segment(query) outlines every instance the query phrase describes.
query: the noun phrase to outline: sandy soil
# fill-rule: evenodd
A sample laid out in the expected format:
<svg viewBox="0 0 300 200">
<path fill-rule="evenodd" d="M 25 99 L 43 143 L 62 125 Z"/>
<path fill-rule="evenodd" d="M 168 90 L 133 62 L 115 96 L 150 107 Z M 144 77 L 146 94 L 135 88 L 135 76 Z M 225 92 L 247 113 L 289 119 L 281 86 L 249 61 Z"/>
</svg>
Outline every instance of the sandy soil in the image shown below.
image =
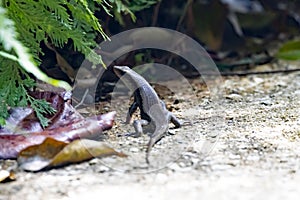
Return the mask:
<svg viewBox="0 0 300 200">
<path fill-rule="evenodd" d="M 126 98 L 114 104 L 118 111 L 118 116 L 114 128 L 107 132 L 106 142 L 117 149 L 128 154 L 128 158 L 109 157 L 100 159 L 96 158 L 90 161 L 44 172 L 33 173 L 18 171 L 16 181 L 0 184 L 0 199 L 81 199 L 85 198 L 134 199 L 261 199 L 298 199 L 300 175 L 299 169 L 300 161 L 300 116 L 299 112 L 300 80 L 300 73 L 290 74 L 254 75 L 243 77 L 224 77 L 222 98 L 212 100 L 206 88 L 200 85 L 198 80 L 192 81 L 192 87 L 184 91 L 177 91 L 176 95 L 166 95 L 165 99 L 169 107 L 185 124 L 181 129 L 171 129 L 169 134 L 156 144 L 151 154 L 151 166 L 145 164 L 145 146 L 148 140 L 148 135 L 137 138 L 118 136 L 134 129 L 130 126 L 123 123 L 128 105 Z M 107 109 L 114 109 L 113 106 Z"/>
</svg>

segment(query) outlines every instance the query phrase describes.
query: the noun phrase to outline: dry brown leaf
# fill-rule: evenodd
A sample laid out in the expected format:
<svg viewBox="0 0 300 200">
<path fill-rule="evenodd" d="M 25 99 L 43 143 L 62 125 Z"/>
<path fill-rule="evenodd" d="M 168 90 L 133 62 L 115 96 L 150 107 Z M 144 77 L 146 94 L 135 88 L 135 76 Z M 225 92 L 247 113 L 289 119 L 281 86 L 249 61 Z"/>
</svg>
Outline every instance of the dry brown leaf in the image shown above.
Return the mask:
<svg viewBox="0 0 300 200">
<path fill-rule="evenodd" d="M 73 163 L 77 163 L 97 157 L 101 157 L 115 155 L 122 157 L 126 157 L 126 155 L 122 153 L 116 151 L 104 143 L 92 140 L 83 139 L 81 140 L 76 140 L 68 144 L 68 143 L 61 142 L 51 138 L 47 138 L 42 144 L 29 147 L 21 151 L 18 157 L 18 162 L 21 168 L 28 171 L 38 171 L 51 168 Z"/>
<path fill-rule="evenodd" d="M 27 134 L 17 133 L 7 131 L 4 129 L 0 129 L 0 158 L 8 159 L 9 158 L 16 158 L 19 152 L 27 147 L 34 145 L 41 144 L 46 138 L 50 137 L 63 142 L 69 142 L 76 139 L 83 138 L 99 138 L 103 137 L 103 131 L 111 128 L 113 124 L 114 119 L 116 112 L 110 112 L 102 115 L 89 117 L 84 119 L 82 116 L 78 117 L 74 115 L 75 111 L 73 107 L 74 112 L 68 112 L 66 108 L 71 106 L 65 102 L 65 108 L 63 112 L 57 118 L 57 120 L 46 129 L 42 131 L 38 132 L 31 132 Z"/>
</svg>

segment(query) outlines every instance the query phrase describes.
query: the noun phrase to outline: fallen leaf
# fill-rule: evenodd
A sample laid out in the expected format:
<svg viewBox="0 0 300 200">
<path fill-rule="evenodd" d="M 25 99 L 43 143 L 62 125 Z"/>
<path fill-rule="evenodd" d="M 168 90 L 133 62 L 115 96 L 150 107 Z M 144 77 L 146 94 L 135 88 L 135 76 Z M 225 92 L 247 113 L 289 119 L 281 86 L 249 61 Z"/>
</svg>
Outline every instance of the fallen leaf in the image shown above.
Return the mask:
<svg viewBox="0 0 300 200">
<path fill-rule="evenodd" d="M 124 154 L 116 151 L 103 142 L 96 141 L 94 140 L 82 139 L 80 140 L 76 140 L 72 142 L 68 145 L 60 152 L 55 156 L 51 163 L 51 166 L 59 166 L 70 163 L 75 163 L 80 162 L 91 159 L 97 157 L 102 157 L 115 155 L 121 157 L 128 157 Z"/>
<path fill-rule="evenodd" d="M 0 134 L 0 158 L 16 158 L 19 152 L 27 147 L 34 145 L 41 144 L 46 138 L 50 137 L 60 141 L 67 142 L 82 138 L 93 138 L 93 139 L 101 137 L 102 131 L 110 129 L 113 125 L 114 119 L 116 112 L 110 112 L 105 114 L 91 117 L 83 119 L 76 119 L 76 121 L 72 121 L 72 120 L 67 123 L 61 122 L 61 126 L 51 126 L 43 131 L 30 133 L 26 134 L 20 134 L 10 133 Z"/>
<path fill-rule="evenodd" d="M 42 128 L 35 114 L 31 108 L 14 108 L 10 110 L 10 115 L 6 121 L 6 125 L 4 127 L 0 127 L 0 159 L 16 158 L 19 152 L 27 147 L 34 145 L 41 144 L 46 138 L 50 137 L 63 142 L 69 142 L 74 140 L 83 138 L 96 139 L 103 138 L 103 131 L 111 128 L 113 124 L 116 112 L 107 113 L 102 115 L 85 118 L 71 105 L 69 101 L 65 102 L 64 100 L 66 93 L 65 91 L 52 92 L 50 91 L 36 91 L 29 94 L 36 99 L 44 99 L 51 104 L 51 105 L 57 112 L 54 114 L 47 114 L 46 117 L 52 122 L 44 129 Z"/>
<path fill-rule="evenodd" d="M 47 138 L 42 144 L 31 146 L 21 151 L 19 155 L 17 160 L 21 168 L 28 171 L 38 171 L 42 170 L 74 163 L 78 163 L 84 161 L 97 157 L 100 157 L 116 155 L 122 157 L 126 157 L 126 155 L 122 153 L 116 151 L 112 148 L 102 142 L 91 140 L 84 139 L 80 140 L 76 140 L 70 143 L 61 142 L 56 140 L 52 138 Z"/>
<path fill-rule="evenodd" d="M 9 110 L 9 116 L 6 120 L 6 125 L 0 129 L 0 135 L 3 133 L 13 132 L 14 133 L 24 134 L 32 132 L 36 132 L 43 131 L 42 127 L 32 108 L 28 107 L 23 108 L 17 107 Z M 36 99 L 44 99 L 51 104 L 51 106 L 56 110 L 56 114 L 48 114 L 44 117 L 48 118 L 52 126 L 56 124 L 60 125 L 62 122 L 62 118 L 70 122 L 71 118 L 65 114 L 68 113 L 72 113 L 72 116 L 76 116 L 78 118 L 83 119 L 83 117 L 73 109 L 69 107 L 67 102 L 66 104 L 62 96 L 65 92 L 58 93 L 47 91 L 43 92 L 30 92 L 30 95 Z"/>
<path fill-rule="evenodd" d="M 281 59 L 288 60 L 299 60 L 300 58 L 300 41 L 298 40 L 294 41 L 291 41 L 284 43 L 277 53 L 276 56 Z"/>
</svg>

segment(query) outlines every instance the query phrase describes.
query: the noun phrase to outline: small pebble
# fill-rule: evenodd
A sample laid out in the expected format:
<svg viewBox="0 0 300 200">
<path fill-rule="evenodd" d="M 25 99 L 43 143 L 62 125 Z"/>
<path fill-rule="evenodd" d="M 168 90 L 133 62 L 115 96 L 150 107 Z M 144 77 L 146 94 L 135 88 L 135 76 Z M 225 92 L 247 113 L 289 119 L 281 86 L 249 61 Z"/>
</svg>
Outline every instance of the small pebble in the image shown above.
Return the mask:
<svg viewBox="0 0 300 200">
<path fill-rule="evenodd" d="M 4 170 L 0 170 L 0 182 L 4 180 L 9 177 L 10 173 L 9 171 Z"/>
<path fill-rule="evenodd" d="M 98 172 L 101 173 L 103 173 L 108 171 L 111 169 L 109 167 L 102 165 L 100 166 L 99 167 Z"/>
<path fill-rule="evenodd" d="M 255 155 L 250 155 L 252 156 L 248 156 L 247 159 L 248 161 L 252 161 L 255 162 L 260 160 L 260 157 Z"/>
<path fill-rule="evenodd" d="M 184 162 L 180 162 L 179 161 L 178 166 L 182 168 L 186 167 L 186 164 Z"/>
<path fill-rule="evenodd" d="M 168 133 L 171 135 L 176 135 L 176 130 L 172 129 L 169 129 Z"/>
<path fill-rule="evenodd" d="M 232 168 L 232 165 L 228 164 L 214 164 L 216 165 L 212 165 L 211 168 L 215 171 L 224 171 L 230 169 L 228 168 Z"/>
<path fill-rule="evenodd" d="M 240 157 L 240 155 L 231 154 L 227 157 L 229 157 L 229 159 L 236 160 L 242 159 Z"/>
<path fill-rule="evenodd" d="M 191 161 L 194 166 L 196 164 L 199 163 L 200 159 L 196 158 L 191 158 Z"/>
<path fill-rule="evenodd" d="M 228 94 L 230 95 L 226 95 L 225 98 L 228 99 L 236 101 L 242 101 L 243 100 L 243 96 L 242 96 L 238 94 Z"/>
<path fill-rule="evenodd" d="M 173 163 L 172 165 L 168 166 L 168 168 L 174 171 L 180 171 L 180 167 L 181 168 L 177 163 Z"/>
<path fill-rule="evenodd" d="M 272 101 L 268 99 L 264 100 L 263 100 L 259 103 L 262 105 L 269 106 L 273 105 Z"/>
<path fill-rule="evenodd" d="M 98 159 L 96 158 L 93 159 L 89 161 L 89 165 L 94 165 L 98 163 Z"/>
<path fill-rule="evenodd" d="M 135 153 L 139 152 L 139 149 L 135 147 L 132 147 L 132 149 L 131 147 L 129 151 Z"/>
</svg>

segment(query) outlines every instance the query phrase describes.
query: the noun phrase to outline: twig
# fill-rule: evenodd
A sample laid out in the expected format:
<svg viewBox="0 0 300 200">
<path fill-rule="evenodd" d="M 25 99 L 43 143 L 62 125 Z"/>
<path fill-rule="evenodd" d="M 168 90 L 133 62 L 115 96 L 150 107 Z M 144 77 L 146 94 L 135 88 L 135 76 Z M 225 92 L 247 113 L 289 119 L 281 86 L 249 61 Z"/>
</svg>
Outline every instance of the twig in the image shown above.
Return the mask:
<svg viewBox="0 0 300 200">
<path fill-rule="evenodd" d="M 193 2 L 193 0 L 188 0 L 185 6 L 182 14 L 177 24 L 176 29 L 178 31 L 186 15 L 188 8 Z"/>
<path fill-rule="evenodd" d="M 199 73 L 191 75 L 190 77 L 198 77 L 199 75 L 214 76 L 219 76 L 217 75 L 226 76 L 242 76 L 253 75 L 268 74 L 285 73 L 291 73 L 295 72 L 300 71 L 300 68 L 295 68 L 297 69 L 292 69 L 278 70 L 262 71 L 238 72 L 220 72 L 220 74 L 212 73 L 208 73 L 204 72 L 199 74 Z"/>
<path fill-rule="evenodd" d="M 152 22 L 151 26 L 155 26 L 157 23 L 158 15 L 161 3 L 162 0 L 160 0 L 155 7 L 154 10 L 152 21 Z"/>
<path fill-rule="evenodd" d="M 243 72 L 221 72 L 221 75 L 224 76 L 245 76 L 250 75 L 263 74 L 267 74 L 284 73 L 290 73 L 300 71 L 300 68 L 295 68 L 297 69 L 292 69 L 278 70 L 262 71 Z"/>
<path fill-rule="evenodd" d="M 84 95 L 82 97 L 81 101 L 75 106 L 74 107 L 75 109 L 79 107 L 81 105 L 82 105 L 89 91 L 88 87 L 85 91 Z"/>
</svg>

